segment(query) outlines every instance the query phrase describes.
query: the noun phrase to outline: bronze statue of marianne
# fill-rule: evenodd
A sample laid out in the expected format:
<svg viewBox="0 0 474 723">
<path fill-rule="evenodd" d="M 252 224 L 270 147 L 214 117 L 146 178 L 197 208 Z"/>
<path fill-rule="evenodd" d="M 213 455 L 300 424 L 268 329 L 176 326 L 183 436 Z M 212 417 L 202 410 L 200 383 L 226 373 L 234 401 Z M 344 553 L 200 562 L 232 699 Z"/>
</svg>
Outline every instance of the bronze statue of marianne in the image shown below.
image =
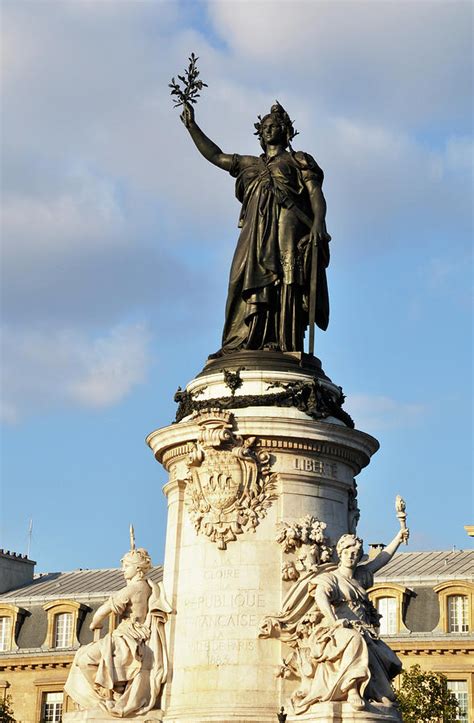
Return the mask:
<svg viewBox="0 0 474 723">
<path fill-rule="evenodd" d="M 306 153 L 292 150 L 291 141 L 296 134 L 292 122 L 283 107 L 277 101 L 268 113 L 254 125 L 263 150 L 260 156 L 223 153 L 221 149 L 207 137 L 196 123 L 192 106 L 185 101 L 181 118 L 197 148 L 208 161 L 231 174 L 236 180 L 236 195 L 242 206 L 239 223 L 241 231 L 231 267 L 221 350 L 214 357 L 245 349 L 254 350 L 303 351 L 305 329 L 310 325 L 310 353 L 314 353 L 311 341 L 315 322 L 323 331 L 328 327 L 329 305 L 326 276 L 326 268 L 329 262 L 329 236 L 325 226 L 326 204 L 322 190 L 323 172 L 314 159 Z"/>
</svg>

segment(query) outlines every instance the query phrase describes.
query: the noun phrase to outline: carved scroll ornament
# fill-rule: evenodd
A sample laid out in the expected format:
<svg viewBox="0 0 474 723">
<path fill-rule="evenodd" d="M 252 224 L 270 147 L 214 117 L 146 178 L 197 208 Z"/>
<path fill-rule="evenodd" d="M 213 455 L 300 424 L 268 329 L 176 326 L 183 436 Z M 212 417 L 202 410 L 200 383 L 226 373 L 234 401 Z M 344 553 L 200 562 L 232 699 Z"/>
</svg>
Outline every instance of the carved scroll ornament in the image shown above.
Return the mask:
<svg viewBox="0 0 474 723">
<path fill-rule="evenodd" d="M 194 449 L 189 456 L 187 464 L 189 473 L 186 495 L 188 511 L 198 533 L 205 534 L 223 550 L 227 549 L 227 543 L 236 540 L 238 535 L 248 530 L 254 531 L 275 498 L 276 475 L 270 472 L 270 455 L 264 450 L 254 450 L 256 437 L 243 438 L 234 434 L 233 415 L 229 412 L 211 408 L 195 417 L 200 429 L 199 437 Z"/>
</svg>

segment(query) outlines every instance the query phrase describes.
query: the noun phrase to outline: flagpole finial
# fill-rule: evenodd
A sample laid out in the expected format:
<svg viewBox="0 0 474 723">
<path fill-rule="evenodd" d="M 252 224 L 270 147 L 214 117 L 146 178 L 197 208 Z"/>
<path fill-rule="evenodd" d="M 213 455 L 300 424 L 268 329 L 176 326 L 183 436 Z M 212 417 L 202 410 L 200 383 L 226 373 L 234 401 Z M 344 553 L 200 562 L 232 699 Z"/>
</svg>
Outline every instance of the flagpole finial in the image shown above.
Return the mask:
<svg viewBox="0 0 474 723">
<path fill-rule="evenodd" d="M 135 536 L 133 524 L 130 524 L 130 551 L 134 551 L 136 549 L 135 542 Z"/>
</svg>

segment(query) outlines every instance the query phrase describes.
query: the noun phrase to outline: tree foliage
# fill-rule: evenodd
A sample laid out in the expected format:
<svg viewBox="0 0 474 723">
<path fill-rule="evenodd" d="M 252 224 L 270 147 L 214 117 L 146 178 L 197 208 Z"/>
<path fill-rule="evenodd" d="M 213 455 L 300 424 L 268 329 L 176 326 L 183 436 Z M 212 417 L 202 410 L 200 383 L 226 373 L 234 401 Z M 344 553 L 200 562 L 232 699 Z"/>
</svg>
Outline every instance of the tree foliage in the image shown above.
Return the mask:
<svg viewBox="0 0 474 723">
<path fill-rule="evenodd" d="M 4 700 L 0 700 L 0 723 L 15 723 L 15 720 L 12 708 L 11 707 L 11 700 L 10 696 L 6 696 Z"/>
<path fill-rule="evenodd" d="M 436 673 L 428 671 L 422 671 L 419 665 L 414 665 L 408 670 L 402 671 L 402 683 L 397 695 L 400 709 L 404 723 L 454 723 L 457 719 L 458 704 L 456 698 L 448 689 L 446 677 L 440 673 Z"/>
</svg>

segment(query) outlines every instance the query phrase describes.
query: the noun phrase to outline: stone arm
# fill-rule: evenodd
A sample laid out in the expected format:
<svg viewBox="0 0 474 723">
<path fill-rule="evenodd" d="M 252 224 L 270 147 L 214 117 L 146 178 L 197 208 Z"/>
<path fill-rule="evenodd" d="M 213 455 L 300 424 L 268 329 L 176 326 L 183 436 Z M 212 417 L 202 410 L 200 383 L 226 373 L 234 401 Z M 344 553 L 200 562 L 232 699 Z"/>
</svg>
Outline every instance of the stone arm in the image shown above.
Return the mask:
<svg viewBox="0 0 474 723">
<path fill-rule="evenodd" d="M 338 621 L 326 591 L 323 585 L 318 585 L 314 592 L 314 596 L 316 604 L 320 611 L 323 615 L 327 623 L 331 625 Z"/>
<path fill-rule="evenodd" d="M 365 564 L 365 567 L 373 573 L 376 572 L 382 568 L 390 561 L 402 542 L 407 542 L 409 535 L 409 529 L 401 529 L 390 543 L 371 561 Z"/>
<path fill-rule="evenodd" d="M 113 612 L 120 615 L 123 613 L 130 601 L 130 594 L 129 587 L 127 586 L 113 595 L 98 608 L 93 617 L 90 627 L 90 630 L 101 629 L 103 621 Z"/>
<path fill-rule="evenodd" d="M 90 625 L 90 630 L 102 629 L 102 623 L 112 611 L 112 608 L 110 600 L 108 600 L 100 606 L 94 615 L 92 621 Z"/>
<path fill-rule="evenodd" d="M 207 137 L 196 123 L 194 117 L 194 111 L 191 105 L 185 105 L 183 112 L 180 117 L 184 125 L 186 126 L 193 141 L 199 151 L 208 161 L 224 170 L 229 171 L 232 164 L 233 155 L 224 153 L 212 140 Z"/>
</svg>

